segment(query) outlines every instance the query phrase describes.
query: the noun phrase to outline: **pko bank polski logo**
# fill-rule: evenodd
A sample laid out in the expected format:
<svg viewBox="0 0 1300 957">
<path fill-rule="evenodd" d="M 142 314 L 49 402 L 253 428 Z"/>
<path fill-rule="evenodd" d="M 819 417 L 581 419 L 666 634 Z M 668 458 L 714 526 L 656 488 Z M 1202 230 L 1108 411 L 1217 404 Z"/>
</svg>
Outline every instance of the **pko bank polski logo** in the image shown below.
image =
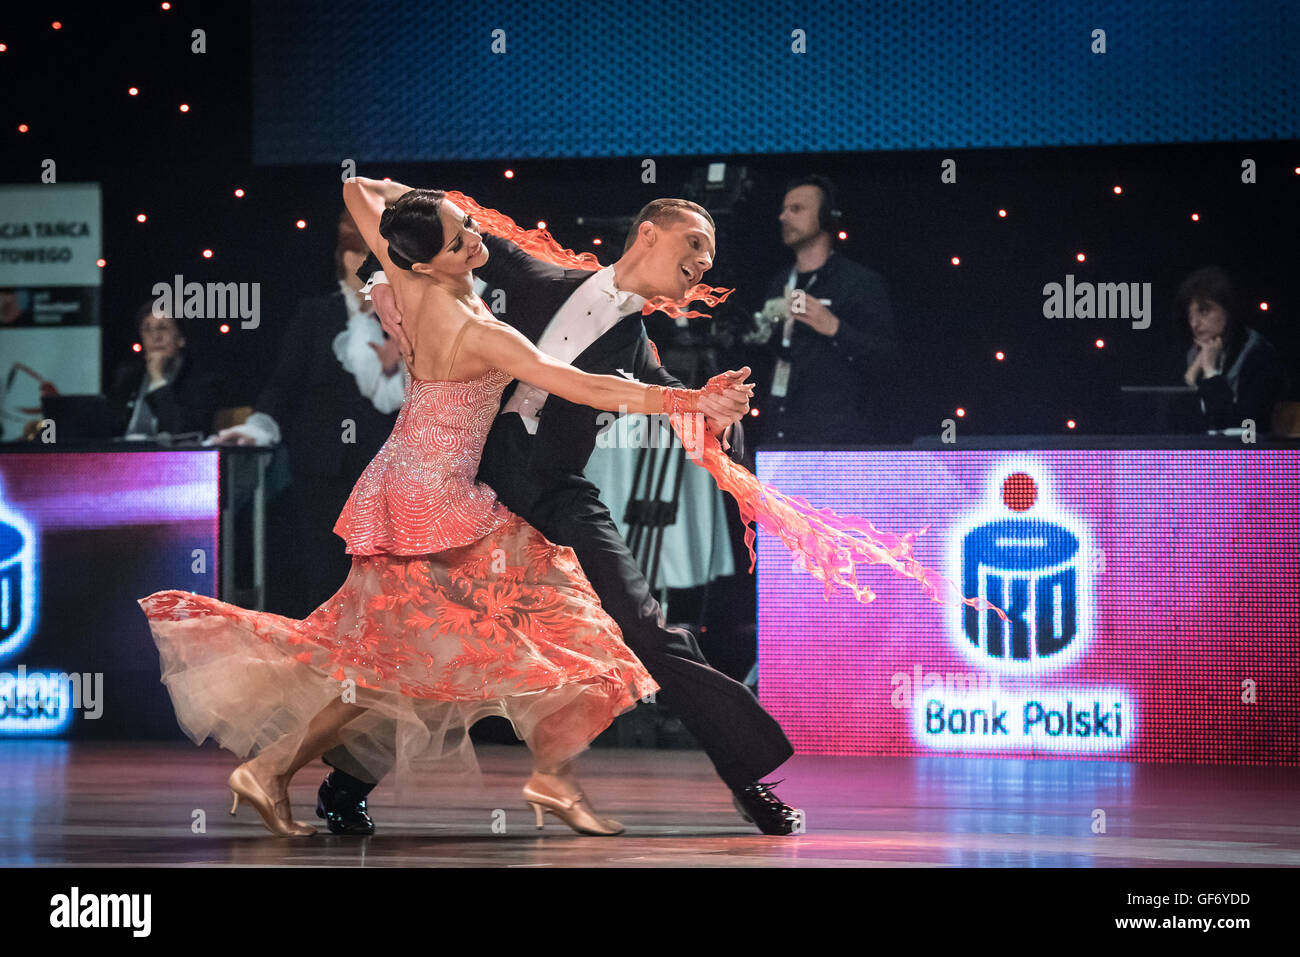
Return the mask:
<svg viewBox="0 0 1300 957">
<path fill-rule="evenodd" d="M 948 540 L 948 577 L 960 583 L 966 597 L 982 596 L 1007 613 L 1006 623 L 996 613 L 958 607 L 947 621 L 951 640 L 980 669 L 1013 674 L 1010 688 L 937 690 L 913 697 L 911 726 L 914 739 L 927 748 L 952 751 L 996 751 L 1123 752 L 1133 739 L 1138 717 L 1132 700 L 1123 686 L 1060 687 L 1042 679 L 1050 672 L 1078 659 L 1091 638 L 1094 556 L 1087 525 L 1054 505 L 1046 476 L 1032 461 L 1012 460 L 992 474 L 984 505 L 953 529 Z"/>
<path fill-rule="evenodd" d="M 1016 460 L 1005 464 L 992 475 L 984 505 L 951 531 L 948 547 L 949 577 L 960 583 L 964 596 L 984 598 L 1007 613 L 1006 623 L 993 611 L 982 611 L 966 606 L 955 610 L 949 620 L 950 636 L 967 657 L 984 668 L 1019 674 L 1038 674 L 1070 663 L 1085 649 L 1090 636 L 1093 551 L 1086 525 L 1054 505 L 1048 480 L 1033 462 Z"/>
</svg>

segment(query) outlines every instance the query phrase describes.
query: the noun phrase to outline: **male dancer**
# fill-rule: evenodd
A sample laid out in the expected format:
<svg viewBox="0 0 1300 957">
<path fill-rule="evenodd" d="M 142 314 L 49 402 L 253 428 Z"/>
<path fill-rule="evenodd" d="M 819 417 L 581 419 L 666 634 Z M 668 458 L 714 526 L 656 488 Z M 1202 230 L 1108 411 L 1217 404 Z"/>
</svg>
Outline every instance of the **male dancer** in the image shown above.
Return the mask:
<svg viewBox="0 0 1300 957">
<path fill-rule="evenodd" d="M 667 627 L 662 610 L 594 486 L 583 474 L 599 430 L 596 410 L 549 395 L 526 383 L 514 382 L 503 393 L 502 408 L 486 440 L 477 478 L 494 488 L 500 501 L 556 543 L 571 547 L 606 610 L 620 627 L 625 641 L 661 686 L 660 695 L 706 751 L 743 817 L 766 834 L 792 834 L 801 816 L 760 780 L 794 754 L 785 733 L 746 687 L 710 667 L 689 631 Z M 630 230 L 621 259 L 599 271 L 563 268 L 534 258 L 506 239 L 485 233 L 482 238 L 491 256 L 476 275 L 505 293 L 505 307 L 497 317 L 518 329 L 539 349 L 594 374 L 621 373 L 649 383 L 681 388 L 683 384 L 659 365 L 640 317 L 641 305 L 651 296 L 683 297 L 712 265 L 715 244 L 713 220 L 703 208 L 684 199 L 659 199 L 642 208 Z M 374 785 L 341 746 L 323 756 L 334 769 L 319 789 L 318 811 L 334 833 L 373 833 L 364 800 Z M 744 448 L 739 420 L 748 412 L 748 397 L 731 392 L 705 414 L 708 425 L 738 459 Z M 410 353 L 391 289 L 378 283 L 373 292 L 376 310 L 387 331 Z M 408 188 L 391 183 L 390 205 Z"/>
</svg>

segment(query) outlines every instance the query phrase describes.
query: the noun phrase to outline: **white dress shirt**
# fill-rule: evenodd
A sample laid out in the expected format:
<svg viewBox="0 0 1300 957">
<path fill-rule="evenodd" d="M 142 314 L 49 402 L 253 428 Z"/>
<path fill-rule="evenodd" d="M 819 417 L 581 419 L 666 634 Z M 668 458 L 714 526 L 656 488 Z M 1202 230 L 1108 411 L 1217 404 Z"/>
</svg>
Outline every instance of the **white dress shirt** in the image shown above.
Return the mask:
<svg viewBox="0 0 1300 957">
<path fill-rule="evenodd" d="M 333 342 L 333 351 L 345 370 L 354 376 L 360 391 L 381 413 L 391 413 L 400 408 L 405 398 L 406 385 L 402 365 L 391 375 L 383 373 L 381 360 L 371 344 L 383 345 L 384 335 L 380 322 L 371 309 L 362 309 L 354 292 L 345 281 L 339 280 L 348 314 L 347 328 L 336 336 Z"/>
<path fill-rule="evenodd" d="M 640 311 L 645 301 L 643 296 L 616 288 L 613 265 L 597 271 L 579 286 L 552 318 L 537 343 L 538 350 L 562 362 L 570 363 L 628 314 Z M 537 415 L 548 395 L 546 391 L 521 380 L 502 412 L 519 413 L 529 434 L 535 434 L 538 426 Z"/>
</svg>

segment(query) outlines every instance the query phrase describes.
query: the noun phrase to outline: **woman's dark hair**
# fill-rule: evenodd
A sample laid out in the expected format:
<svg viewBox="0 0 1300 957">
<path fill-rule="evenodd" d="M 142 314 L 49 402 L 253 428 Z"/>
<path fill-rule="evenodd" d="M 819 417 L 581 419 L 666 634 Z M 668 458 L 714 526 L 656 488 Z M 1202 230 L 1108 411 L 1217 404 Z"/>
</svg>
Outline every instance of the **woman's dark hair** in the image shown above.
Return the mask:
<svg viewBox="0 0 1300 957">
<path fill-rule="evenodd" d="M 415 262 L 428 262 L 442 249 L 444 242 L 440 211 L 445 192 L 441 190 L 413 189 L 403 195 L 380 216 L 379 233 L 388 243 L 388 256 L 398 268 L 410 270 Z"/>
<path fill-rule="evenodd" d="M 1177 308 L 1180 320 L 1186 325 L 1190 304 L 1200 301 L 1207 301 L 1221 306 L 1227 316 L 1223 337 L 1225 353 L 1230 359 L 1235 356 L 1246 337 L 1241 304 L 1235 285 L 1227 272 L 1218 266 L 1208 266 L 1196 270 L 1184 278 L 1179 287 L 1176 297 Z"/>
<path fill-rule="evenodd" d="M 147 300 L 137 311 L 135 324 L 137 336 L 142 336 L 143 323 L 151 315 L 156 314 L 171 319 L 181 337 L 188 338 L 185 321 L 181 316 L 170 315 L 164 311 L 155 308 L 155 300 Z"/>
</svg>

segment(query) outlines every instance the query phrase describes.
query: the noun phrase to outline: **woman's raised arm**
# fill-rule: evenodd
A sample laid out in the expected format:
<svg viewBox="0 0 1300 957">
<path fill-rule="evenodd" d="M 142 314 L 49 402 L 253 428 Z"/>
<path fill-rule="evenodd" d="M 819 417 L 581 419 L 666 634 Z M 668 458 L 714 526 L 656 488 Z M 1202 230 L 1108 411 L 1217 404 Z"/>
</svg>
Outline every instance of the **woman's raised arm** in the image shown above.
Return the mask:
<svg viewBox="0 0 1300 957">
<path fill-rule="evenodd" d="M 379 233 L 379 223 L 384 210 L 412 188 L 398 183 L 350 176 L 343 184 L 343 199 L 368 246 L 380 261 L 385 274 L 390 277 L 397 275 L 398 271 L 387 255 L 387 242 Z"/>
</svg>

